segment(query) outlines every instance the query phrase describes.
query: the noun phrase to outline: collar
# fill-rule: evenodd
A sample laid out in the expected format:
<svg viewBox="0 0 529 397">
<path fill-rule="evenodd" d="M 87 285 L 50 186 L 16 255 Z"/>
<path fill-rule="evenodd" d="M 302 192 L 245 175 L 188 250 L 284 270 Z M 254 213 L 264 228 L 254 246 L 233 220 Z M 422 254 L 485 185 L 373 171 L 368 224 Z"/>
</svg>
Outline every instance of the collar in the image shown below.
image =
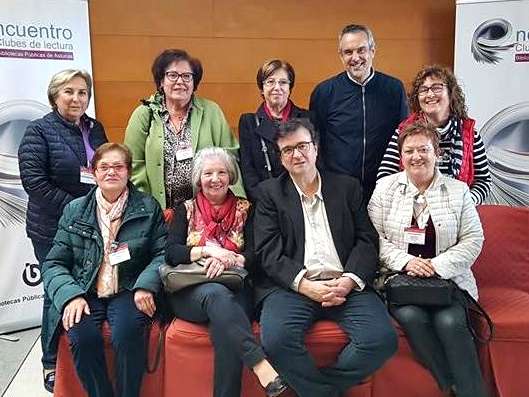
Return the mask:
<svg viewBox="0 0 529 397">
<path fill-rule="evenodd" d="M 375 72 L 373 67 L 371 67 L 371 70 L 369 75 L 363 83 L 360 83 L 354 79 L 350 76 L 348 71 L 346 71 L 346 75 L 350 81 L 351 81 L 357 85 L 364 87 L 365 86 L 371 81 L 374 76 Z"/>
<path fill-rule="evenodd" d="M 289 175 L 299 196 L 302 201 L 305 199 L 310 201 L 310 199 L 301 189 L 296 183 L 294 179 Z M 317 175 L 318 185 L 317 191 L 315 193 L 314 197 L 318 198 L 318 199 L 323 201 L 323 198 L 321 190 L 321 177 L 319 171 L 317 171 Z"/>
<path fill-rule="evenodd" d="M 405 194 L 415 195 L 420 193 L 416 186 L 410 181 L 405 171 L 401 171 L 397 177 L 397 181 L 400 188 L 401 193 Z M 430 191 L 437 190 L 441 186 L 445 184 L 445 180 L 444 179 L 437 168 L 436 168 L 433 181 L 424 193 L 426 195 Z"/>
</svg>

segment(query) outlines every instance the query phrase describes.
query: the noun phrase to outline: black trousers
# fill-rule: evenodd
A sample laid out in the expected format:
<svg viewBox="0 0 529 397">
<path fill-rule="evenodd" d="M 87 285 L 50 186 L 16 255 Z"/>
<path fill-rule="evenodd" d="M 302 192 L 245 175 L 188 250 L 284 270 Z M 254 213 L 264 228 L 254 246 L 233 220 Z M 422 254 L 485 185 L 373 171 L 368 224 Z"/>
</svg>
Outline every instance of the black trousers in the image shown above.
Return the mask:
<svg viewBox="0 0 529 397">
<path fill-rule="evenodd" d="M 443 390 L 447 390 L 451 387 L 455 387 L 456 397 L 484 397 L 488 395 L 485 387 L 480 369 L 478 357 L 473 338 L 468 328 L 465 310 L 463 303 L 455 302 L 451 306 L 445 307 L 407 305 L 403 306 L 390 306 L 391 313 L 403 328 L 414 353 L 421 364 L 431 371 L 439 386 Z"/>
<path fill-rule="evenodd" d="M 250 368 L 253 367 L 265 358 L 264 352 L 255 339 L 252 332 L 250 320 L 252 311 L 251 300 L 247 289 L 235 294 L 222 284 L 212 282 L 188 288 L 171 295 L 169 301 L 175 315 L 183 320 L 199 323 L 208 323 L 210 336 L 214 349 L 215 356 L 214 363 L 214 397 L 232 397 L 240 395 L 241 386 L 242 364 Z"/>
<path fill-rule="evenodd" d="M 67 331 L 70 342 L 70 346 L 79 379 L 90 397 L 139 397 L 143 376 L 145 371 L 146 351 L 146 338 L 145 333 L 149 318 L 137 309 L 134 302 L 133 291 L 124 291 L 110 298 L 99 298 L 92 296 L 86 297 L 90 310 L 90 315 L 83 314 L 81 321 Z M 108 375 L 104 352 L 104 344 L 100 329 L 104 319 L 108 320 L 111 330 L 111 341 L 116 356 L 115 365 L 115 372 L 117 380 L 115 395 Z"/>
</svg>

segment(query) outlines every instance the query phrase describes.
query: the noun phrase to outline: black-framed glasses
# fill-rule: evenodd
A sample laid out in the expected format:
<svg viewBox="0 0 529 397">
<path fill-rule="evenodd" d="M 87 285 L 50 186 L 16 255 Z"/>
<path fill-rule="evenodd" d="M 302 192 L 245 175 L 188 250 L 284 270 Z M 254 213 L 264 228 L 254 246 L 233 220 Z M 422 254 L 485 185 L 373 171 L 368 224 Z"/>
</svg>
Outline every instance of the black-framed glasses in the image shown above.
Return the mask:
<svg viewBox="0 0 529 397">
<path fill-rule="evenodd" d="M 304 141 L 292 146 L 286 146 L 280 149 L 279 151 L 281 156 L 289 158 L 293 156 L 295 150 L 304 155 L 306 155 L 310 148 L 310 144 L 314 142 L 312 141 Z"/>
<path fill-rule="evenodd" d="M 190 83 L 193 79 L 194 73 L 190 72 L 187 72 L 179 73 L 175 71 L 167 71 L 166 73 L 165 71 L 165 76 L 169 81 L 173 82 L 177 82 L 177 81 L 180 77 L 184 83 Z"/>
<path fill-rule="evenodd" d="M 431 90 L 433 94 L 440 94 L 443 90 L 446 85 L 443 83 L 436 83 L 429 86 L 420 86 L 418 90 L 417 91 L 418 95 L 421 96 L 427 95 L 427 93 Z"/>
</svg>

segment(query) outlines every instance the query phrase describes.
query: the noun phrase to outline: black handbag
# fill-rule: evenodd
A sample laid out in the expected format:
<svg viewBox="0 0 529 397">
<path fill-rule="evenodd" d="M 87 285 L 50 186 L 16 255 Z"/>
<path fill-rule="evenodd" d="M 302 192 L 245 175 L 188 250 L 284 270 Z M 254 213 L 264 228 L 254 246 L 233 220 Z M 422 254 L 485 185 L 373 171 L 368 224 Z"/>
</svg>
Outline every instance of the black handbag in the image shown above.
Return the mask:
<svg viewBox="0 0 529 397">
<path fill-rule="evenodd" d="M 185 288 L 192 286 L 211 282 L 223 284 L 232 291 L 238 291 L 243 287 L 244 281 L 248 274 L 244 268 L 236 267 L 224 270 L 222 274 L 212 279 L 206 276 L 206 271 L 203 265 L 200 261 L 196 261 L 189 264 L 182 264 L 175 266 L 165 264 L 160 266 L 159 271 L 160 277 L 165 291 L 171 293 L 177 292 Z"/>
<path fill-rule="evenodd" d="M 411 276 L 400 270 L 399 272 L 394 272 L 386 278 L 384 285 L 386 296 L 388 303 L 396 305 L 410 305 L 433 306 L 447 306 L 452 304 L 457 287 L 457 285 L 450 280 L 446 280 L 436 276 L 427 278 Z"/>
<path fill-rule="evenodd" d="M 467 325 L 475 340 L 481 343 L 486 343 L 492 339 L 494 334 L 494 326 L 490 317 L 483 307 L 465 290 L 461 290 L 452 280 L 446 280 L 437 276 L 425 278 L 412 276 L 408 275 L 405 271 L 392 271 L 384 274 L 385 280 L 383 286 L 388 304 L 399 305 L 440 306 L 448 306 L 457 301 L 462 304 L 465 310 L 467 321 Z M 484 337 L 475 330 L 472 317 L 477 320 L 480 316 L 486 321 L 488 332 Z"/>
</svg>

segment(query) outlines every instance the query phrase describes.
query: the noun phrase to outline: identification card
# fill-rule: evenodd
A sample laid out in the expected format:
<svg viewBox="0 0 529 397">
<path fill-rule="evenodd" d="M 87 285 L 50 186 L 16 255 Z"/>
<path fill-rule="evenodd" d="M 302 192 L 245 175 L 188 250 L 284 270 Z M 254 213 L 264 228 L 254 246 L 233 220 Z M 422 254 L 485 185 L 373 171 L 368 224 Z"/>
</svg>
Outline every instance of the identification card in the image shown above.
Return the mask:
<svg viewBox="0 0 529 397">
<path fill-rule="evenodd" d="M 176 157 L 177 161 L 180 161 L 193 158 L 193 151 L 191 146 L 185 146 L 183 147 L 178 147 L 176 151 Z"/>
<path fill-rule="evenodd" d="M 81 167 L 80 170 L 80 182 L 84 184 L 89 184 L 94 185 L 96 184 L 94 176 L 92 172 L 86 167 Z"/>
<path fill-rule="evenodd" d="M 409 227 L 404 229 L 404 240 L 406 243 L 420 245 L 424 245 L 425 243 L 426 230 L 425 228 L 421 228 L 414 226 L 416 227 Z"/>
<path fill-rule="evenodd" d="M 131 258 L 127 243 L 121 243 L 123 244 L 119 244 L 114 248 L 112 248 L 110 253 L 109 254 L 109 261 L 112 266 L 114 266 L 131 259 Z"/>
</svg>

